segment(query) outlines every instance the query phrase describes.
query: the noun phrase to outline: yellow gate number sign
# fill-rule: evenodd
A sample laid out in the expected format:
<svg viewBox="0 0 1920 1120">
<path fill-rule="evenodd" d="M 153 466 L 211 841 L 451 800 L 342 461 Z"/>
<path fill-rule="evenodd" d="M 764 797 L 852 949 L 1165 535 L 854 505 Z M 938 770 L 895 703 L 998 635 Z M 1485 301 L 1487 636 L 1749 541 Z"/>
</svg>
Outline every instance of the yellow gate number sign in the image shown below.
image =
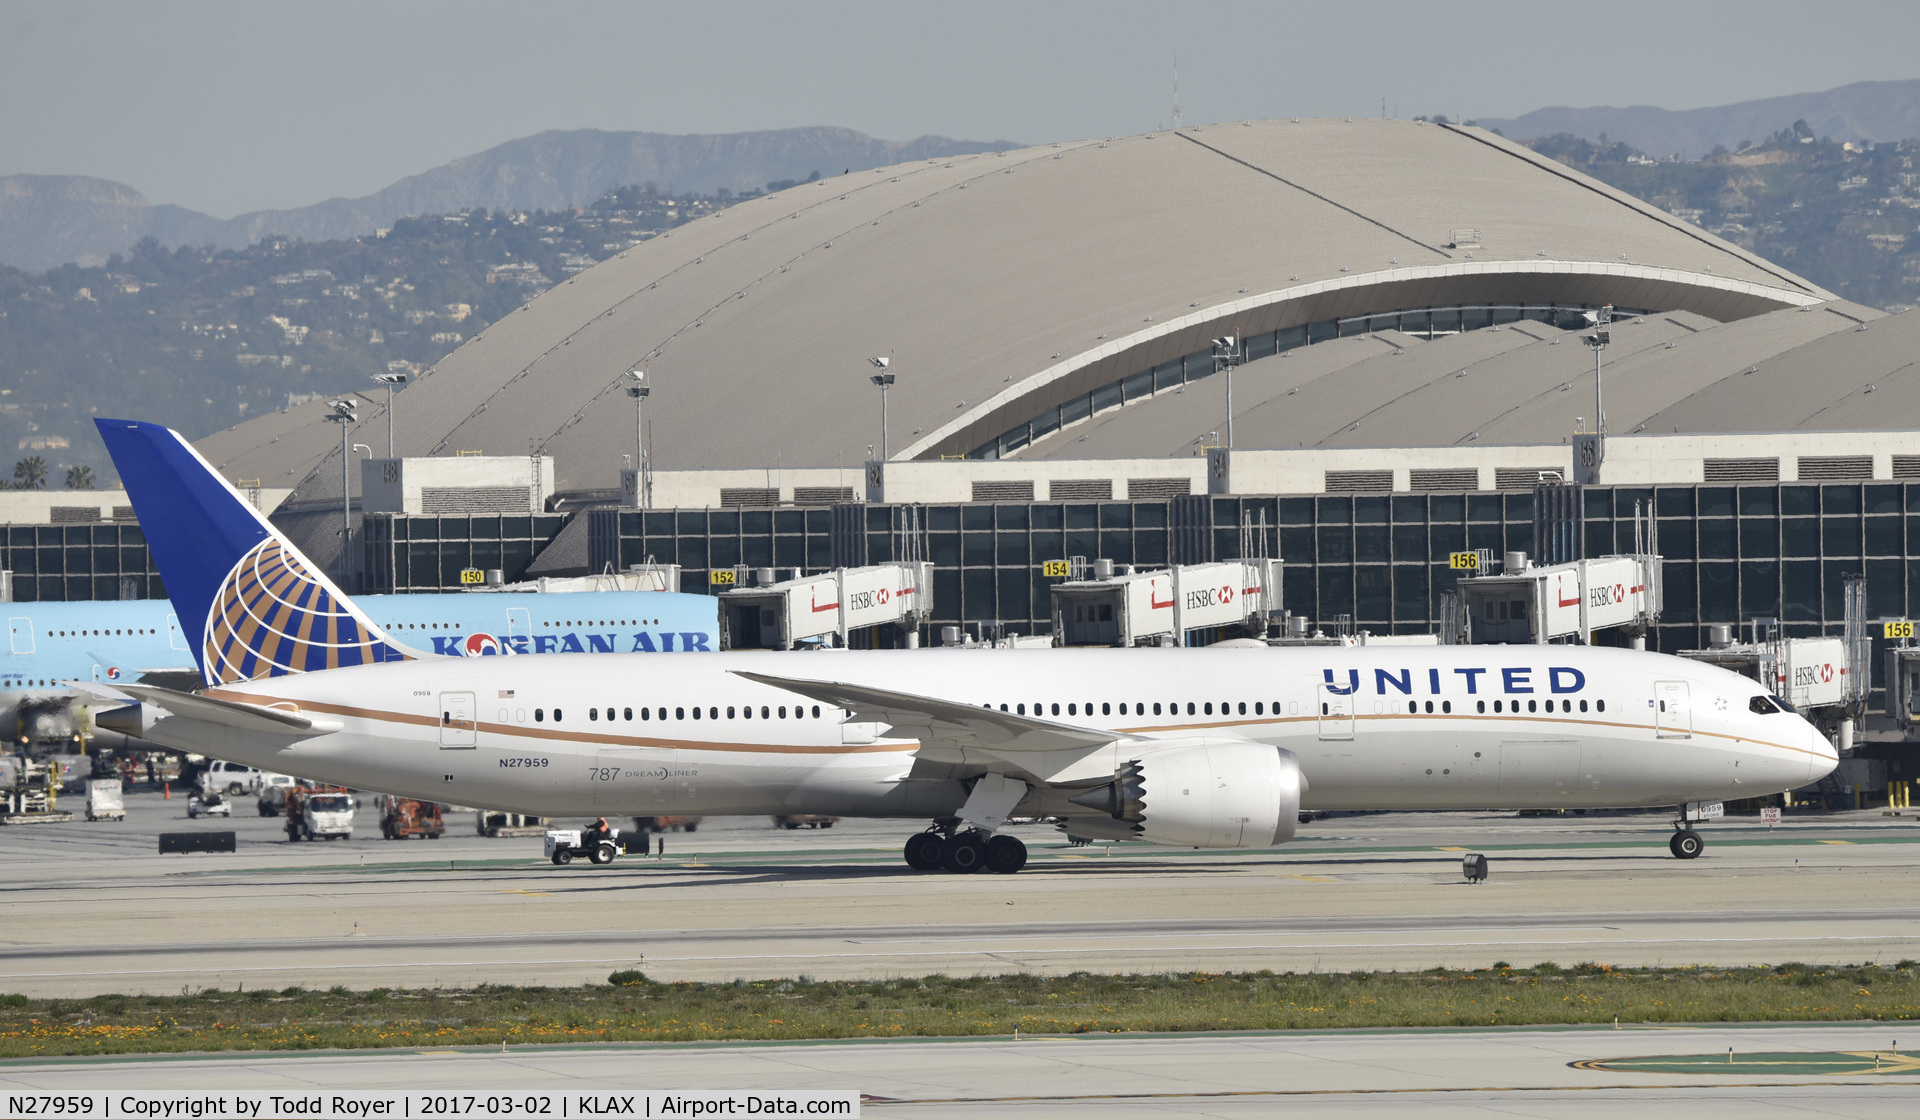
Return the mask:
<svg viewBox="0 0 1920 1120">
<path fill-rule="evenodd" d="M 710 572 L 710 586 L 730 586 L 736 584 L 736 572 L 732 569 L 715 569 Z"/>
<path fill-rule="evenodd" d="M 1451 552 L 1449 558 L 1449 568 L 1456 570 L 1479 570 L 1479 556 L 1477 552 Z"/>
<path fill-rule="evenodd" d="M 460 576 L 460 582 L 464 585 L 478 585 L 484 583 L 484 574 L 483 570 L 475 568 L 462 569 Z"/>
<path fill-rule="evenodd" d="M 1892 620 L 1884 622 L 1883 637 L 1887 639 L 1912 639 L 1914 635 L 1914 623 L 1909 620 Z"/>
<path fill-rule="evenodd" d="M 1064 578 L 1069 576 L 1070 572 L 1069 562 L 1065 560 L 1049 560 L 1042 563 L 1043 578 Z"/>
</svg>

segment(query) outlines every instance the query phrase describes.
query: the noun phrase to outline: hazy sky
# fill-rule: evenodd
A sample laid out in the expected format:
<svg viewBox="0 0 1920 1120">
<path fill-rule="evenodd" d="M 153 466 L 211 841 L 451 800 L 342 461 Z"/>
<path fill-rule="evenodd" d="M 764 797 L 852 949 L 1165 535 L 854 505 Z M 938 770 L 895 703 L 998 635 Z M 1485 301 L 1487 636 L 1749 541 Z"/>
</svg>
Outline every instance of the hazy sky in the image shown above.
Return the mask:
<svg viewBox="0 0 1920 1120">
<path fill-rule="evenodd" d="M 1912 3 L 1488 3 L 1044 3 L 634 3 L 427 2 L 109 3 L 0 0 L 0 173 L 87 174 L 124 182 L 157 201 L 222 215 L 368 194 L 404 176 L 539 130 L 589 127 L 687 133 L 837 124 L 893 140 L 925 134 L 1030 142 L 1146 131 L 1169 119 L 1172 55 L 1179 53 L 1182 118 L 1188 123 L 1276 116 L 1343 115 L 1424 114 L 1506 117 L 1548 105 L 1647 104 L 1686 109 L 1864 81 L 1919 77 L 1920 4 Z"/>
</svg>

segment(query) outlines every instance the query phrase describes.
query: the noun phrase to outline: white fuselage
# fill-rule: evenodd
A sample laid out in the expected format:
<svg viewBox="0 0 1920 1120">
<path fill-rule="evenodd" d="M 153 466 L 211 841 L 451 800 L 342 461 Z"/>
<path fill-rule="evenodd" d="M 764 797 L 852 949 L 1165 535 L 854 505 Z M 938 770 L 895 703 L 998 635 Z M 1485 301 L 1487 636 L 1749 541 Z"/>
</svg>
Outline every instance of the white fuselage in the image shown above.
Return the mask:
<svg viewBox="0 0 1920 1120">
<path fill-rule="evenodd" d="M 1813 726 L 1791 712 L 1749 710 L 1759 686 L 1729 671 L 1658 654 L 1571 645 L 1180 650 L 943 650 L 711 655 L 570 655 L 413 661 L 289 676 L 209 689 L 210 696 L 295 710 L 341 729 L 301 739 L 161 720 L 151 737 L 192 736 L 192 749 L 277 771 L 380 792 L 544 815 L 820 813 L 840 816 L 925 817 L 951 815 L 965 799 L 966 766 L 915 767 L 918 740 L 880 737 L 886 726 L 842 722 L 845 713 L 783 689 L 743 679 L 733 669 L 794 679 L 837 681 L 1027 714 L 1055 723 L 1142 736 L 1236 736 L 1293 751 L 1306 781 L 1303 808 L 1431 809 L 1655 806 L 1766 795 L 1810 783 L 1834 769 L 1836 753 Z M 1043 790 L 1022 804 L 1022 813 L 1065 812 Z M 1124 739 L 1111 749 L 1119 766 L 1141 745 Z"/>
</svg>

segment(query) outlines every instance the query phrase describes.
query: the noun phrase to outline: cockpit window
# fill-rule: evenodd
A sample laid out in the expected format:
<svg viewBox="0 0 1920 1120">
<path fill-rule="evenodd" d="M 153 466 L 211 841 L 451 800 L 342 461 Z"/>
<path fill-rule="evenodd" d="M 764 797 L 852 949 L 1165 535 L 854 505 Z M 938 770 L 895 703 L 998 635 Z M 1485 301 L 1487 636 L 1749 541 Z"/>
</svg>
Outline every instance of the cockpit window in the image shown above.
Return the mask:
<svg viewBox="0 0 1920 1120">
<path fill-rule="evenodd" d="M 1780 711 L 1791 714 L 1797 711 L 1793 705 L 1778 695 L 1770 694 L 1769 698 L 1776 706 Z"/>
<path fill-rule="evenodd" d="M 1789 706 L 1778 698 L 1762 694 L 1756 694 L 1750 700 L 1749 707 L 1750 711 L 1756 714 L 1767 715 L 1791 710 Z"/>
</svg>

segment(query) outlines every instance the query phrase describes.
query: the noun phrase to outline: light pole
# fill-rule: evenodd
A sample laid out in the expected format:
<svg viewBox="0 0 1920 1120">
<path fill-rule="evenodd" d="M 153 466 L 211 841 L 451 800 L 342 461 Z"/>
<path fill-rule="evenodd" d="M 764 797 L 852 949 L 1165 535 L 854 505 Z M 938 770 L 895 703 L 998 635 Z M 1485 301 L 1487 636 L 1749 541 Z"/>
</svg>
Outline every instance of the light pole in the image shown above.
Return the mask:
<svg viewBox="0 0 1920 1120">
<path fill-rule="evenodd" d="M 408 382 L 408 374 L 401 372 L 389 372 L 389 373 L 373 375 L 373 380 L 386 385 L 388 390 L 387 410 L 389 421 L 389 436 L 388 459 L 394 458 L 394 399 L 397 388 Z"/>
<path fill-rule="evenodd" d="M 1596 468 L 1604 458 L 1604 434 L 1606 429 L 1602 390 L 1601 358 L 1603 350 L 1610 344 L 1610 325 L 1614 307 L 1610 303 L 1602 306 L 1599 310 L 1588 315 L 1595 328 L 1594 334 L 1583 336 L 1583 342 L 1595 353 L 1596 393 L 1595 452 L 1593 464 Z"/>
<path fill-rule="evenodd" d="M 882 372 L 869 377 L 870 382 L 881 389 L 882 440 L 881 444 L 882 460 L 890 459 L 890 449 L 888 437 L 887 390 L 895 382 L 895 375 L 890 369 L 892 357 L 871 357 L 868 362 Z"/>
<path fill-rule="evenodd" d="M 1234 445 L 1233 418 L 1232 369 L 1240 360 L 1239 340 L 1234 334 L 1213 339 L 1214 357 L 1216 372 L 1224 371 L 1226 375 L 1226 445 L 1230 450 Z"/>
<path fill-rule="evenodd" d="M 637 366 L 628 370 L 626 375 L 631 381 L 625 391 L 636 403 L 636 499 L 639 508 L 650 508 L 650 473 L 646 458 L 644 416 L 644 404 L 651 391 L 645 380 L 646 372 L 643 367 Z"/>
<path fill-rule="evenodd" d="M 343 514 L 342 549 L 339 568 L 343 583 L 351 583 L 348 573 L 351 556 L 350 547 L 350 428 L 357 420 L 354 403 L 344 400 L 331 400 L 326 402 L 330 412 L 326 418 L 329 422 L 339 423 L 342 436 L 343 478 L 342 510 Z"/>
</svg>

